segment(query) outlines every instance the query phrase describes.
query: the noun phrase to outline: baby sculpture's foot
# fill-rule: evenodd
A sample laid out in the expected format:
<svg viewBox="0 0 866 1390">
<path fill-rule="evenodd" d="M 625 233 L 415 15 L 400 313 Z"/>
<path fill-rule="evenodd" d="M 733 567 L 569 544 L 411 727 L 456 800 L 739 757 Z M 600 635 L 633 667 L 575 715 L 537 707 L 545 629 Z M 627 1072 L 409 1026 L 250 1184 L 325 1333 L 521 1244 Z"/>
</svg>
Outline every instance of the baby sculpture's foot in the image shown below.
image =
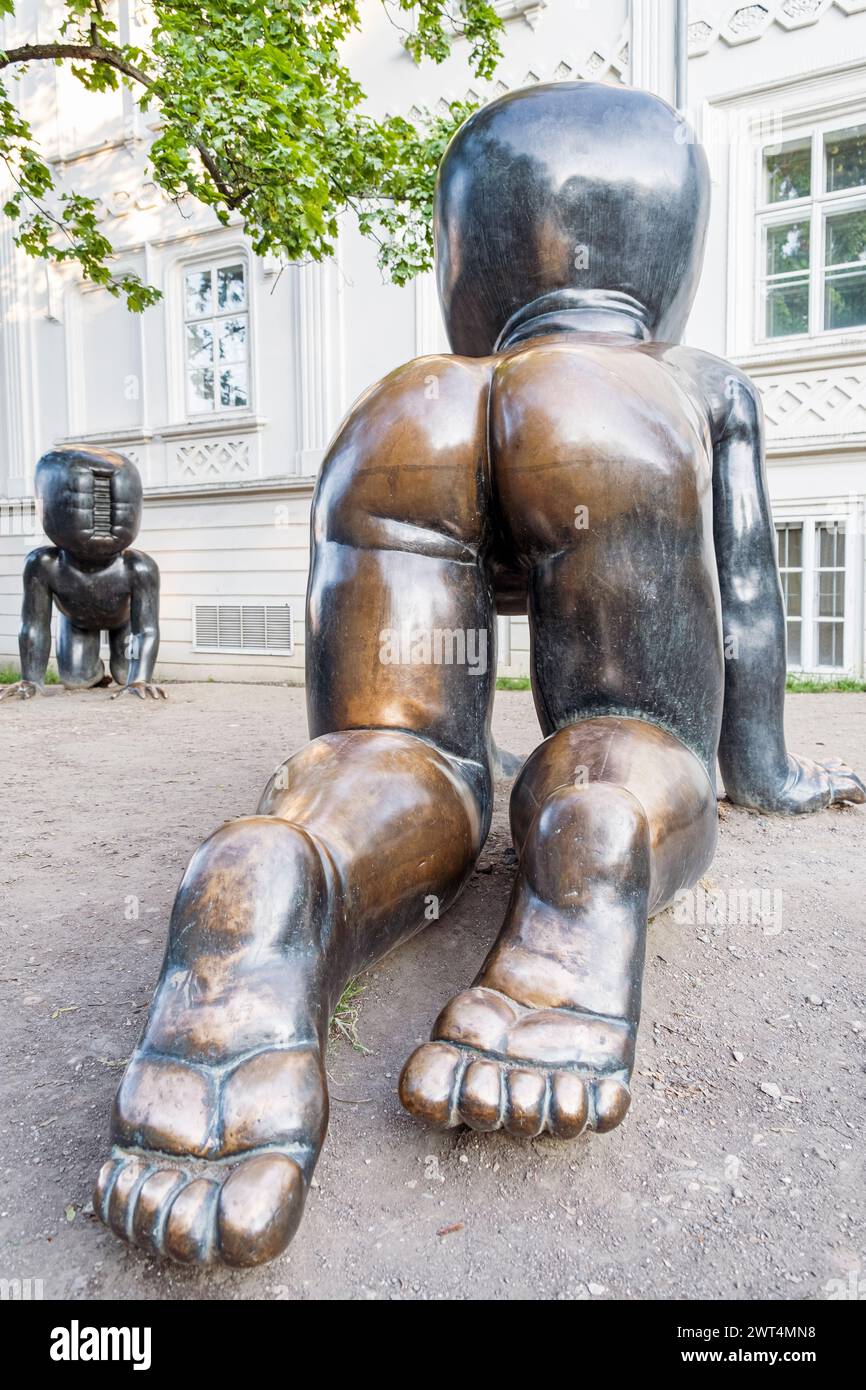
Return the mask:
<svg viewBox="0 0 866 1390">
<path fill-rule="evenodd" d="M 95 1211 L 123 1241 L 188 1264 L 254 1265 L 272 1259 L 286 1248 L 300 1220 L 307 1188 L 327 1129 L 328 1100 L 322 1054 L 328 1006 L 321 982 L 321 935 L 327 920 L 327 891 L 319 855 L 304 832 L 276 819 L 256 817 L 227 824 L 196 853 L 181 886 L 172 919 L 168 952 L 144 1034 L 121 1082 L 112 1116 L 112 1150 L 98 1177 L 94 1198 Z"/>
<path fill-rule="evenodd" d="M 546 1131 L 559 1138 L 573 1138 L 588 1128 L 606 1132 L 620 1123 L 628 1110 L 644 958 L 649 884 L 648 824 L 640 803 L 622 788 L 599 784 L 586 788 L 561 787 L 544 802 L 523 848 L 520 870 L 505 924 L 473 988 L 456 996 L 439 1015 L 431 1039 L 408 1059 L 399 1082 L 402 1103 L 410 1113 L 439 1129 L 464 1123 L 480 1131 L 503 1127 L 514 1135 L 534 1136 Z"/>
<path fill-rule="evenodd" d="M 116 1102 L 113 1124 L 114 1147 L 97 1180 L 93 1205 L 98 1215 L 123 1241 L 191 1265 L 221 1261 L 230 1265 L 254 1265 L 275 1257 L 286 1248 L 301 1219 L 306 1190 L 327 1120 L 327 1094 L 320 1056 L 314 1046 L 283 1050 L 266 1048 L 232 1066 L 218 1068 L 150 1055 L 145 1047 L 138 1050 L 127 1071 Z"/>
<path fill-rule="evenodd" d="M 531 1138 L 546 1131 L 558 1138 L 574 1138 L 586 1128 L 606 1131 L 621 1123 L 630 1103 L 629 1081 L 634 1049 L 634 1028 L 624 1020 L 605 1018 L 562 1008 L 528 1009 L 502 993 L 479 985 L 455 997 L 440 1014 L 432 1033 L 433 1041 L 419 1047 L 406 1063 L 400 1081 L 400 1097 L 407 1111 L 438 1129 L 463 1124 L 484 1132 L 502 1127 L 512 1134 Z"/>
</svg>

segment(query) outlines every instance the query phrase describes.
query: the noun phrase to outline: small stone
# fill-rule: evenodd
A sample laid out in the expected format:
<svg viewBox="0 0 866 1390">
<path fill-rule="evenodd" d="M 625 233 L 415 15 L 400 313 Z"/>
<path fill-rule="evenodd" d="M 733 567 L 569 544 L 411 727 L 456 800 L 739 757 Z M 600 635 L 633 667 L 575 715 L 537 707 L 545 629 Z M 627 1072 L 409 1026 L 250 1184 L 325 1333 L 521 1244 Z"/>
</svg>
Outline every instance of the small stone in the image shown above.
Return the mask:
<svg viewBox="0 0 866 1390">
<path fill-rule="evenodd" d="M 759 1088 L 761 1091 L 774 1099 L 781 1099 L 782 1092 L 778 1086 L 774 1083 L 762 1082 Z"/>
<path fill-rule="evenodd" d="M 731 1052 L 733 1060 L 738 1063 L 742 1062 L 744 1058 L 744 1053 L 741 1051 L 732 1048 Z"/>
<path fill-rule="evenodd" d="M 595 1282 L 589 1282 L 587 1285 L 588 1290 L 592 1295 L 597 1296 L 606 1292 L 606 1286 L 600 1284 Z"/>
</svg>

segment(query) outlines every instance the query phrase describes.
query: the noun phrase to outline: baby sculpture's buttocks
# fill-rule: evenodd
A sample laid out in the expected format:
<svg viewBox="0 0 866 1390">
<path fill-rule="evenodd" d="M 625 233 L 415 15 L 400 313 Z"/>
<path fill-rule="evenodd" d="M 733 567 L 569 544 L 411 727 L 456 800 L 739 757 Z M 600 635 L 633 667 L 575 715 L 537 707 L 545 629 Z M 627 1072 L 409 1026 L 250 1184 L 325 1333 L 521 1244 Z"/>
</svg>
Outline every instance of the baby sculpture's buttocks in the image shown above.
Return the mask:
<svg viewBox="0 0 866 1390">
<path fill-rule="evenodd" d="M 36 492 L 43 528 L 54 544 L 32 551 L 25 562 L 21 627 L 19 637 L 22 681 L 4 692 L 26 699 L 43 691 L 51 641 L 51 615 L 55 606 L 59 615 L 56 655 L 60 682 L 69 689 L 86 689 L 116 681 L 122 690 L 141 697 L 165 694 L 151 682 L 158 649 L 159 571 L 153 559 L 129 548 L 141 527 L 142 483 L 136 466 L 125 456 L 101 449 L 58 448 L 45 455 L 36 466 Z M 100 653 L 101 632 L 108 632 L 111 677 L 106 677 Z"/>
</svg>

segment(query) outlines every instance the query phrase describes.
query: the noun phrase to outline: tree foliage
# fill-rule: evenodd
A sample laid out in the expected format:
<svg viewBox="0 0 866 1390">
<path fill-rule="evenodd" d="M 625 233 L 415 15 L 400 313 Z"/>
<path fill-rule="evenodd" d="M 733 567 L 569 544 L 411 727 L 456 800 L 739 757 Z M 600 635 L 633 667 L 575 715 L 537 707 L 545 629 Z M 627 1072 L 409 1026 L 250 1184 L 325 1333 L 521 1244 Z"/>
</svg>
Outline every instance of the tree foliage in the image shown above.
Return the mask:
<svg viewBox="0 0 866 1390">
<path fill-rule="evenodd" d="M 417 122 L 399 114 L 377 119 L 364 110 L 365 94 L 344 60 L 345 44 L 361 23 L 357 0 L 152 0 L 152 22 L 146 47 L 123 42 L 108 0 L 67 0 L 55 39 L 0 51 L 0 158 L 8 173 L 4 214 L 16 223 L 16 242 L 29 255 L 55 262 L 76 262 L 86 278 L 125 298 L 130 310 L 142 311 L 160 296 L 131 273 L 117 274 L 112 267 L 113 250 L 99 223 L 97 200 L 61 186 L 14 98 L 17 77 L 37 62 L 66 63 L 87 90 L 98 93 L 128 86 L 141 109 L 158 114 L 158 131 L 147 153 L 152 178 L 172 200 L 190 196 L 212 209 L 222 224 L 237 215 L 256 252 L 289 261 L 324 258 L 334 251 L 339 215 L 354 208 L 364 233 L 378 239 L 380 266 L 395 283 L 402 284 L 430 264 L 432 196 L 436 170 L 447 141 L 473 108 L 456 101 L 446 114 L 425 112 Z M 500 20 L 490 0 L 380 0 L 415 62 L 446 59 L 455 30 L 467 39 L 471 68 L 480 77 L 490 77 L 499 56 Z M 0 0 L 0 15 L 15 15 L 16 0 Z"/>
</svg>

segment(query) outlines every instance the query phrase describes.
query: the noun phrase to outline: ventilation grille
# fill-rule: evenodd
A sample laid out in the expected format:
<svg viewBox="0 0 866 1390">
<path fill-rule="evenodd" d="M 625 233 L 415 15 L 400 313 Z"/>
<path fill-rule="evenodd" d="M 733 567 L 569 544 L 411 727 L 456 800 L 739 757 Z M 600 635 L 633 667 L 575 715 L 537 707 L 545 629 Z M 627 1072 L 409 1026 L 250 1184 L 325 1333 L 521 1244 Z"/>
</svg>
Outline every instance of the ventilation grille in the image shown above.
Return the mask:
<svg viewBox="0 0 866 1390">
<path fill-rule="evenodd" d="M 194 604 L 194 651 L 228 651 L 246 653 L 263 653 L 268 652 L 288 654 L 293 653 L 293 624 L 291 607 L 287 604 L 220 604 Z"/>
<path fill-rule="evenodd" d="M 93 536 L 111 537 L 111 476 L 94 473 L 93 478 Z"/>
</svg>

